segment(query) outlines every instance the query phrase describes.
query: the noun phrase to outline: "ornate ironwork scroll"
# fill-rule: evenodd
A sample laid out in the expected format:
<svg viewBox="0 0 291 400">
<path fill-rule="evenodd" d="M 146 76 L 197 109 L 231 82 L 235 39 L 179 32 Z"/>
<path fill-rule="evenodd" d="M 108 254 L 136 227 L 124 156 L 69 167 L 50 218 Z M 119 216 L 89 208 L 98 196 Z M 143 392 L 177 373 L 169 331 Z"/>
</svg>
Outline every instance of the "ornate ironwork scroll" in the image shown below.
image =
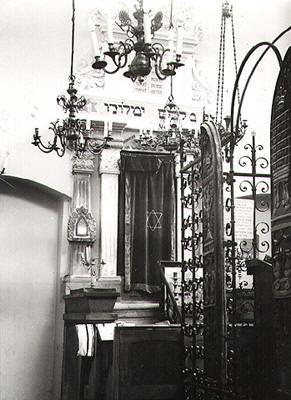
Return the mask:
<svg viewBox="0 0 291 400">
<path fill-rule="evenodd" d="M 247 275 L 246 260 L 259 258 L 263 259 L 270 252 L 270 243 L 269 239 L 270 227 L 269 215 L 270 207 L 270 175 L 268 171 L 269 164 L 268 159 L 259 153 L 265 149 L 256 143 L 256 135 L 252 133 L 250 143 L 240 143 L 235 146 L 230 145 L 227 159 L 228 163 L 225 174 L 225 215 L 227 220 L 225 230 L 225 257 L 227 296 L 227 337 L 228 359 L 227 383 L 232 392 L 240 399 L 248 399 L 253 397 L 255 383 L 255 353 L 255 305 L 254 286 L 253 279 Z"/>
<path fill-rule="evenodd" d="M 196 398 L 196 395 L 199 391 L 198 387 L 203 375 L 203 371 L 202 367 L 203 361 L 203 276 L 202 252 L 201 250 L 202 240 L 202 224 L 201 201 L 202 196 L 201 185 L 201 158 L 196 151 L 196 157 L 189 162 L 183 141 L 182 141 L 180 147 L 180 181 L 181 203 L 181 294 L 182 326 L 185 338 L 186 358 L 184 374 L 185 374 L 185 387 L 186 399 Z"/>
<path fill-rule="evenodd" d="M 181 150 L 181 192 L 182 240 L 182 313 L 187 356 L 185 374 L 187 398 L 196 400 L 229 399 L 251 399 L 254 391 L 254 348 L 255 344 L 254 293 L 253 279 L 247 275 L 246 260 L 253 258 L 263 258 L 270 250 L 269 236 L 270 175 L 268 171 L 268 159 L 260 154 L 264 147 L 256 144 L 256 136 L 252 134 L 250 143 L 237 143 L 233 147 L 229 142 L 223 153 L 215 124 L 211 121 L 206 121 L 201 126 L 199 148 L 193 160 L 186 162 L 185 150 Z M 228 155 L 223 180 L 222 167 L 222 153 Z M 223 200 L 223 186 L 225 190 L 225 197 Z M 224 227 L 224 213 L 226 218 Z"/>
<path fill-rule="evenodd" d="M 223 209 L 222 190 L 223 186 L 221 149 L 218 134 L 214 123 L 210 121 L 201 125 L 200 148 L 193 160 L 186 162 L 185 152 L 180 152 L 181 168 L 181 188 L 182 246 L 182 306 L 183 328 L 185 334 L 186 352 L 187 357 L 185 370 L 186 398 L 203 400 L 226 399 L 230 394 L 226 389 L 226 344 L 225 340 L 226 330 L 224 259 L 223 242 Z"/>
<path fill-rule="evenodd" d="M 222 152 L 218 132 L 213 121 L 202 123 L 201 128 L 200 144 L 201 152 L 201 178 L 202 192 L 203 248 L 203 260 L 204 268 L 203 273 L 204 291 L 204 368 L 206 376 L 214 381 L 217 386 L 221 388 L 224 387 L 226 380 L 226 348 L 225 337 L 226 331 L 225 288 L 223 238 L 224 225 L 223 224 L 223 185 L 222 162 Z"/>
</svg>

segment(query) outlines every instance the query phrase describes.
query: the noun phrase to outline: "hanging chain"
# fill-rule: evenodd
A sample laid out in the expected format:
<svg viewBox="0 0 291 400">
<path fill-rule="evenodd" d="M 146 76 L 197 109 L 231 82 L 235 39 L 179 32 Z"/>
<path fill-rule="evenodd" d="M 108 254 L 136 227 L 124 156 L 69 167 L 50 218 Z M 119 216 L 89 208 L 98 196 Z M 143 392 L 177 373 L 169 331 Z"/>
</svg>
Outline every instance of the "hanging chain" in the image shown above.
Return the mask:
<svg viewBox="0 0 291 400">
<path fill-rule="evenodd" d="M 235 71 L 236 77 L 237 75 L 238 69 L 237 64 L 237 60 L 236 45 L 235 32 L 234 27 L 233 10 L 231 7 L 231 20 L 232 32 L 233 50 L 234 59 Z M 240 97 L 239 86 L 237 89 L 237 93 L 238 105 L 240 102 Z M 240 117 L 240 124 L 242 119 L 241 118 L 241 114 Z"/>
<path fill-rule="evenodd" d="M 170 79 L 170 97 L 173 101 L 174 96 L 173 98 L 173 76 L 171 76 Z"/>
<path fill-rule="evenodd" d="M 72 0 L 72 31 L 71 48 L 71 60 L 70 73 L 70 77 L 73 81 L 74 79 L 73 67 L 74 65 L 74 48 L 75 30 L 75 0 Z"/>
<path fill-rule="evenodd" d="M 223 31 L 224 17 L 222 12 L 221 17 L 221 27 L 220 38 L 219 53 L 219 57 L 218 76 L 218 85 L 217 89 L 216 108 L 216 118 L 215 120 L 217 124 L 218 122 L 219 105 L 219 101 L 221 89 L 221 73 L 222 55 L 222 51 L 223 43 L 222 45 L 223 39 Z"/>
<path fill-rule="evenodd" d="M 216 123 L 222 123 L 223 117 L 224 95 L 224 89 L 225 67 L 225 57 L 226 23 L 226 19 L 230 17 L 231 21 L 232 41 L 234 62 L 235 74 L 236 76 L 238 71 L 237 63 L 237 59 L 236 44 L 234 24 L 233 13 L 233 7 L 229 5 L 227 0 L 222 3 L 221 25 L 220 36 L 219 56 L 218 75 L 218 81 L 216 103 Z M 238 103 L 240 102 L 240 94 L 238 89 L 237 91 Z"/>
<path fill-rule="evenodd" d="M 222 67 L 221 74 L 221 83 L 220 102 L 220 124 L 222 124 L 223 116 L 223 110 L 224 92 L 224 82 L 225 64 L 225 37 L 226 25 L 225 16 L 223 22 L 223 37 L 222 54 L 222 58 L 221 69 Z"/>
</svg>

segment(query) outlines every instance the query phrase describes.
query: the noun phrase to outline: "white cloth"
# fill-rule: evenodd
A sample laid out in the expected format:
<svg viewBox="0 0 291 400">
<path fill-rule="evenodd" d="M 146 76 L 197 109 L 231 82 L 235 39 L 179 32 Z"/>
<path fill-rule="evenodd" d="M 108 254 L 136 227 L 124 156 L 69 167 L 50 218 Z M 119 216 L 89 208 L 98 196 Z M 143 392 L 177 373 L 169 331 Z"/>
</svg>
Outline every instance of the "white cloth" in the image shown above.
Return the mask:
<svg viewBox="0 0 291 400">
<path fill-rule="evenodd" d="M 93 324 L 78 324 L 77 326 L 76 324 L 76 329 L 78 337 L 78 350 L 77 355 L 80 356 L 85 356 L 90 357 L 94 356 L 94 341 L 95 337 L 94 326 Z"/>
<path fill-rule="evenodd" d="M 136 326 L 134 325 L 136 324 L 127 322 L 116 320 L 118 321 L 116 321 L 112 323 L 106 323 L 96 324 L 100 337 L 101 341 L 113 341 L 114 339 L 114 334 L 116 325 L 117 326 Z"/>
<path fill-rule="evenodd" d="M 114 323 L 104 323 L 102 324 L 98 324 L 96 325 L 99 332 L 100 338 L 103 341 L 113 341 L 114 337 L 114 331 L 116 324 Z"/>
</svg>

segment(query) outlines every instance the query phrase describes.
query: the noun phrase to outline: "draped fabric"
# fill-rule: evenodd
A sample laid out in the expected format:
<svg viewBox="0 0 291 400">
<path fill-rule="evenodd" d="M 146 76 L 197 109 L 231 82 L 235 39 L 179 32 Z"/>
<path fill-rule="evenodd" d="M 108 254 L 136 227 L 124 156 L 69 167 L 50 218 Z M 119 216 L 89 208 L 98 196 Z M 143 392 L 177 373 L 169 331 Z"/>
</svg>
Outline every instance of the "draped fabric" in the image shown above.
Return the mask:
<svg viewBox="0 0 291 400">
<path fill-rule="evenodd" d="M 175 199 L 174 160 L 172 155 L 138 153 L 134 152 L 121 152 L 121 184 L 123 188 L 123 215 L 120 232 L 125 280 L 125 290 L 140 290 L 152 293 L 160 290 L 160 278 L 157 263 L 160 259 L 172 259 L 174 244 Z"/>
</svg>

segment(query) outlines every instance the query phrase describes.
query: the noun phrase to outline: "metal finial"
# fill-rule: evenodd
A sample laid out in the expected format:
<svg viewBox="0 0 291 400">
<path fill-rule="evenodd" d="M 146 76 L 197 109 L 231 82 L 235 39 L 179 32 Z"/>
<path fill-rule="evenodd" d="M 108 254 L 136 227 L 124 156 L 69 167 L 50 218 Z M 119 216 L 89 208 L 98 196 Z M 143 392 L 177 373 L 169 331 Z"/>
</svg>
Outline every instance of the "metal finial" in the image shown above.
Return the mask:
<svg viewBox="0 0 291 400">
<path fill-rule="evenodd" d="M 228 0 L 226 0 L 222 5 L 222 13 L 223 17 L 227 18 L 231 17 L 232 13 L 232 7 L 229 3 Z"/>
</svg>

